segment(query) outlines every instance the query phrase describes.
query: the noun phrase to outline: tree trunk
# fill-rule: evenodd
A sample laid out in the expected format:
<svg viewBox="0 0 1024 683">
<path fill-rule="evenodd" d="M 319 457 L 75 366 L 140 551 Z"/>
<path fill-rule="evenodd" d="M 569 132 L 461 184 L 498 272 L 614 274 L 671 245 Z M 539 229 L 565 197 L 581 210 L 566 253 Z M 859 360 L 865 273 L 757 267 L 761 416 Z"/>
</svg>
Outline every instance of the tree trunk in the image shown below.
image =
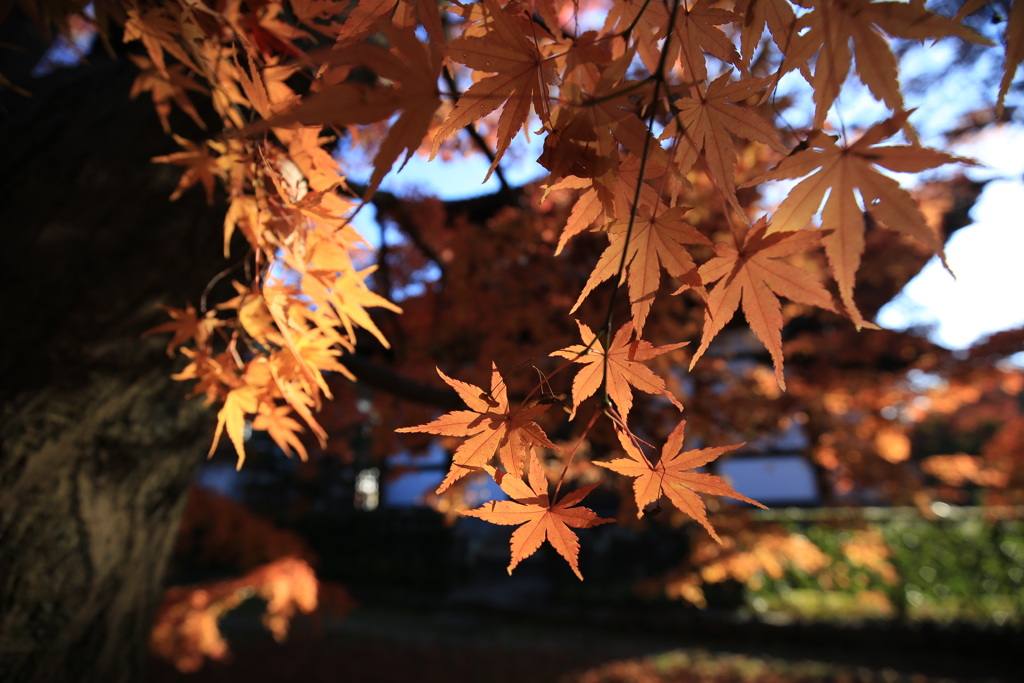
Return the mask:
<svg viewBox="0 0 1024 683">
<path fill-rule="evenodd" d="M 149 163 L 152 156 L 173 151 L 177 146 L 162 132 L 150 101 L 128 101 L 133 67 L 97 56 L 92 64 L 29 82 L 34 97 L 20 100 L 5 94 L 0 130 L 0 224 L 2 231 L 3 329 L 0 333 L 0 592 L 0 670 L 4 681 L 140 681 L 149 631 L 191 477 L 210 437 L 210 412 L 169 378 L 174 365 L 164 352 L 165 339 L 139 339 L 142 331 L 166 318 L 155 306 L 195 301 L 213 274 L 222 269 L 218 213 L 204 205 L 201 191 L 190 192 L 176 204 L 168 201 L 181 169 Z M 7 72 L 20 85 L 28 80 Z"/>
</svg>

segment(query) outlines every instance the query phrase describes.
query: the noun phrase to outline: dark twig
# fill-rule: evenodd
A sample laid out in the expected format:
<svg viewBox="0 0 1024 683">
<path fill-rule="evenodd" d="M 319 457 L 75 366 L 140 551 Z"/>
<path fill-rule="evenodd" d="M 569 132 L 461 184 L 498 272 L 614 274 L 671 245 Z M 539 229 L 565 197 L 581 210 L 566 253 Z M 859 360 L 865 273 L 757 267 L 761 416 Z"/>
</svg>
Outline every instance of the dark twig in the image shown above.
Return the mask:
<svg viewBox="0 0 1024 683">
<path fill-rule="evenodd" d="M 611 346 L 613 333 L 612 329 L 616 295 L 625 272 L 630 241 L 632 236 L 639 207 L 647 164 L 649 159 L 650 145 L 653 134 L 652 130 L 657 108 L 660 87 L 664 80 L 664 72 L 680 0 L 674 0 L 664 44 L 660 57 L 657 72 L 654 76 L 654 88 L 647 119 L 648 134 L 645 138 L 641 154 L 636 187 L 628 221 L 623 247 L 623 252 L 614 279 L 615 289 L 610 300 L 605 323 L 605 354 L 602 372 L 602 384 L 605 404 L 610 405 L 607 382 L 608 368 L 608 355 Z"/>
<path fill-rule="evenodd" d="M 490 148 L 473 123 L 469 123 L 464 129 L 476 145 L 485 155 L 490 163 L 494 165 L 495 159 L 495 154 Z M 442 73 L 454 103 L 457 103 L 461 96 L 461 94 L 454 77 L 452 73 L 448 68 L 443 68 Z M 494 172 L 498 179 L 501 186 L 502 191 L 507 192 L 511 187 L 505 177 L 500 164 L 494 166 Z"/>
</svg>

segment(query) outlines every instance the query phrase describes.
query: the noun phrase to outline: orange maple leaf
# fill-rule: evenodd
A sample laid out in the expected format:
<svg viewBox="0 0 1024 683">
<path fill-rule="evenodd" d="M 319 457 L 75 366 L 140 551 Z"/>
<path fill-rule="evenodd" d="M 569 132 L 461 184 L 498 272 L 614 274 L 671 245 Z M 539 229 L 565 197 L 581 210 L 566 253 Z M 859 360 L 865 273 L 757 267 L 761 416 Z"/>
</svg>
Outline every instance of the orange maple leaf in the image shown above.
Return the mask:
<svg viewBox="0 0 1024 683">
<path fill-rule="evenodd" d="M 350 268 L 343 271 L 309 267 L 302 278 L 302 291 L 315 299 L 331 306 L 339 323 L 344 326 L 350 340 L 355 340 L 355 327 L 359 327 L 372 333 L 385 348 L 391 346 L 377 326 L 366 308 L 373 307 L 381 307 L 396 312 L 402 312 L 400 308 L 373 292 L 365 282 L 366 278 L 376 270 L 376 266 L 372 266 L 360 271 Z"/>
<path fill-rule="evenodd" d="M 191 362 L 179 372 L 172 375 L 172 379 L 180 381 L 195 380 L 195 384 L 188 396 L 192 397 L 202 395 L 207 406 L 223 400 L 228 390 L 239 383 L 235 369 L 235 362 L 230 352 L 226 351 L 212 356 L 208 347 L 200 347 L 196 348 L 182 347 L 180 352 Z"/>
<path fill-rule="evenodd" d="M 498 142 L 496 153 L 487 177 L 493 172 L 513 138 L 524 125 L 532 105 L 538 116 L 547 117 L 547 88 L 557 81 L 557 73 L 542 55 L 535 40 L 527 36 L 494 0 L 484 0 L 482 4 L 486 16 L 488 30 L 486 35 L 464 35 L 450 42 L 446 50 L 447 57 L 478 71 L 494 73 L 473 84 L 461 97 L 434 138 L 431 159 L 436 156 L 442 142 L 448 137 L 503 105 L 497 128 Z M 532 25 L 537 34 L 546 34 L 540 26 Z"/>
<path fill-rule="evenodd" d="M 190 341 L 194 341 L 198 347 L 204 347 L 209 339 L 212 332 L 224 323 L 215 317 L 215 311 L 208 311 L 201 319 L 193 305 L 187 304 L 185 309 L 179 309 L 163 305 L 158 305 L 173 319 L 143 332 L 142 337 L 146 337 L 153 334 L 172 333 L 172 337 L 166 348 L 166 352 L 169 357 L 173 357 L 175 349 Z"/>
<path fill-rule="evenodd" d="M 308 459 L 307 450 L 297 435 L 304 430 L 298 421 L 290 417 L 292 410 L 289 406 L 274 405 L 263 408 L 254 418 L 252 424 L 252 430 L 265 431 L 271 438 L 286 454 L 291 455 L 293 447 L 303 461 Z"/>
<path fill-rule="evenodd" d="M 805 68 L 808 61 L 817 54 L 813 75 L 807 78 L 814 90 L 815 112 L 813 127 L 820 128 L 848 76 L 851 60 L 855 56 L 858 75 L 874 96 L 895 112 L 903 110 L 903 99 L 899 87 L 897 61 L 884 35 L 919 40 L 957 36 L 965 40 L 982 44 L 992 44 L 960 23 L 925 9 L 923 0 L 907 2 L 877 2 L 870 0 L 800 0 L 799 4 L 811 10 L 797 19 L 796 33 L 803 33 L 792 41 L 792 47 L 781 69 L 782 73 L 795 68 Z"/>
<path fill-rule="evenodd" d="M 218 445 L 225 430 L 236 451 L 238 457 L 237 468 L 241 469 L 245 459 L 244 445 L 245 437 L 245 424 L 247 416 L 256 412 L 259 406 L 259 387 L 247 384 L 233 389 L 228 392 L 223 405 L 218 413 L 215 434 L 207 457 L 212 456 Z"/>
<path fill-rule="evenodd" d="M 678 136 L 680 143 L 675 153 L 675 159 L 684 170 L 691 169 L 699 156 L 704 158 L 709 175 L 733 206 L 742 213 L 742 208 L 737 200 L 734 173 L 736 158 L 733 136 L 747 140 L 763 142 L 777 151 L 786 151 L 773 125 L 753 109 L 741 103 L 768 85 L 768 79 L 751 78 L 731 82 L 729 74 L 725 74 L 706 87 L 702 85 L 696 89 L 697 96 L 677 99 L 673 104 L 677 112 L 662 135 L 662 139 Z"/>
<path fill-rule="evenodd" d="M 164 56 L 165 51 L 194 73 L 204 73 L 192 58 L 190 51 L 183 46 L 179 36 L 183 31 L 182 16 L 175 12 L 175 7 L 169 6 L 155 6 L 144 9 L 128 7 L 124 22 L 124 43 L 140 40 L 147 51 L 150 63 L 155 71 L 169 81 L 175 70 L 174 65 L 168 68 Z M 137 57 L 131 57 L 140 67 L 145 69 Z M 183 22 L 194 25 L 194 19 L 190 17 Z"/>
<path fill-rule="evenodd" d="M 177 186 L 170 197 L 171 201 L 178 199 L 188 188 L 197 183 L 201 183 L 206 193 L 208 204 L 212 204 L 214 191 L 218 178 L 226 177 L 231 161 L 225 162 L 220 158 L 226 151 L 226 146 L 222 143 L 210 140 L 201 145 L 173 133 L 172 138 L 185 150 L 171 154 L 154 157 L 150 160 L 157 163 L 167 163 L 185 166 L 185 170 Z M 210 155 L 211 150 L 217 152 L 218 156 Z"/>
<path fill-rule="evenodd" d="M 280 55 L 299 57 L 304 53 L 294 42 L 313 39 L 312 35 L 295 25 L 293 20 L 289 20 L 290 9 L 286 11 L 280 1 L 272 0 L 263 3 L 258 11 L 241 13 L 236 25 L 243 30 L 236 34 L 252 58 L 257 52 L 265 59 Z"/>
<path fill-rule="evenodd" d="M 510 575 L 520 561 L 530 556 L 547 540 L 566 561 L 579 579 L 584 579 L 578 568 L 579 538 L 570 528 L 589 528 L 614 521 L 613 519 L 600 518 L 590 508 L 576 507 L 598 484 L 593 484 L 569 493 L 556 503 L 552 503 L 548 494 L 548 482 L 538 458 L 529 457 L 528 484 L 516 477 L 488 467 L 489 472 L 512 501 L 492 501 L 475 510 L 463 511 L 463 515 L 477 518 L 499 525 L 522 525 L 513 532 L 511 539 L 511 561 L 507 569 Z"/>
<path fill-rule="evenodd" d="M 649 164 L 654 168 L 664 169 L 671 164 L 667 154 L 660 146 L 650 144 L 650 134 L 646 125 L 633 109 L 631 100 L 644 96 L 651 87 L 646 83 L 626 78 L 628 68 L 634 61 L 634 50 L 628 50 L 604 69 L 598 78 L 582 78 L 581 85 L 569 80 L 563 83 L 559 95 L 559 103 L 550 120 L 542 154 L 537 162 L 550 170 L 552 178 L 570 175 L 592 178 L 608 177 L 606 182 L 614 185 L 619 165 L 619 146 L 639 156 L 646 146 Z M 611 193 L 605 193 L 604 201 L 611 200 Z"/>
<path fill-rule="evenodd" d="M 686 420 L 682 420 L 668 437 L 657 463 L 652 465 L 627 434 L 618 430 L 619 440 L 628 457 L 593 463 L 634 479 L 633 486 L 639 518 L 643 516 L 646 506 L 658 500 L 664 494 L 674 506 L 701 524 L 717 542 L 721 540 L 708 521 L 705 505 L 698 493 L 730 497 L 765 509 L 765 506 L 737 492 L 720 477 L 710 474 L 686 471 L 708 464 L 724 453 L 740 448 L 744 443 L 682 452 Z"/>
<path fill-rule="evenodd" d="M 858 326 L 870 326 L 862 318 L 853 301 L 854 281 L 864 247 L 865 211 L 891 229 L 898 230 L 914 238 L 942 256 L 943 244 L 938 234 L 929 227 L 910 194 L 895 180 L 879 171 L 877 166 L 896 172 L 918 172 L 949 163 L 962 163 L 974 165 L 973 161 L 935 150 L 912 145 L 878 146 L 879 141 L 901 130 L 911 112 L 902 112 L 868 129 L 854 144 L 840 145 L 837 138 L 819 131 L 811 134 L 806 147 L 784 159 L 772 170 L 744 185 L 751 186 L 765 181 L 807 177 L 795 186 L 774 213 L 768 233 L 806 228 L 827 193 L 822 214 L 822 228 L 833 231 L 822 239 L 845 306 Z"/>
<path fill-rule="evenodd" d="M 778 382 L 785 390 L 781 333 L 783 322 L 778 294 L 794 301 L 834 311 L 832 296 L 808 271 L 777 259 L 791 255 L 818 243 L 819 235 L 811 231 L 777 232 L 767 235 L 768 227 L 763 217 L 747 232 L 742 244 L 735 246 L 722 242 L 715 246 L 716 256 L 700 267 L 700 277 L 706 285 L 722 280 L 709 294 L 701 344 L 691 362 L 691 370 L 719 331 L 731 320 L 741 303 L 745 317 L 753 331 L 771 353 Z"/>
<path fill-rule="evenodd" d="M 340 26 L 334 23 L 329 26 L 329 33 L 334 37 L 337 44 L 353 44 L 361 41 L 371 34 L 377 31 L 380 23 L 387 23 L 402 28 L 415 28 L 418 22 L 422 23 L 431 41 L 441 44 L 445 42 L 443 27 L 436 0 L 363 0 L 339 11 L 338 4 L 329 0 L 330 4 L 326 6 L 312 2 L 300 4 L 309 6 L 305 10 L 310 16 L 306 23 L 317 28 L 322 20 L 334 21 L 339 15 L 345 16 L 344 23 Z M 313 19 L 321 20 L 314 23 Z M 293 6 L 300 3 L 293 2 Z M 349 5 L 354 3 L 343 3 Z"/>
<path fill-rule="evenodd" d="M 654 216 L 651 206 L 644 206 L 632 219 L 622 218 L 614 221 L 608 227 L 610 244 L 601 255 L 579 298 L 569 313 L 575 312 L 589 293 L 601 283 L 616 275 L 624 263 L 622 278 L 626 280 L 632 305 L 632 316 L 637 332 L 641 332 L 660 285 L 662 267 L 672 276 L 692 286 L 700 286 L 696 273 L 696 266 L 685 245 L 690 244 L 710 245 L 711 241 L 683 219 L 689 207 L 673 207 Z M 629 235 L 630 222 L 633 230 Z"/>
<path fill-rule="evenodd" d="M 568 176 L 558 182 L 547 186 L 544 197 L 546 199 L 548 194 L 554 190 L 561 189 L 586 189 L 574 202 L 573 207 L 564 227 L 555 251 L 556 256 L 560 254 L 572 238 L 586 231 L 601 217 L 606 214 L 598 192 L 589 179 Z"/>
<path fill-rule="evenodd" d="M 391 123 L 373 161 L 374 169 L 363 198 L 368 200 L 403 152 L 406 161 L 421 144 L 433 120 L 434 113 L 440 104 L 437 81 L 441 68 L 441 55 L 437 45 L 421 43 L 411 28 L 401 29 L 382 23 L 377 26 L 393 47 L 389 50 L 369 43 L 335 49 L 321 55 L 327 65 L 340 65 L 337 72 L 327 71 L 340 79 L 352 65 L 362 65 L 370 69 L 378 78 L 377 84 L 371 85 L 345 79 L 325 85 L 320 91 L 301 100 L 297 106 L 248 129 L 249 133 L 299 122 L 306 124 L 336 125 L 371 124 L 387 120 L 400 110 L 398 117 Z"/>
<path fill-rule="evenodd" d="M 144 92 L 150 92 L 154 107 L 160 119 L 164 132 L 168 133 L 171 131 L 169 119 L 172 101 L 192 118 L 201 129 L 206 129 L 206 125 L 186 93 L 192 91 L 204 94 L 208 91 L 187 75 L 183 66 L 179 64 L 172 64 L 169 68 L 161 69 L 145 57 L 130 54 L 129 57 L 141 71 L 132 86 L 130 97 L 134 98 Z"/>
<path fill-rule="evenodd" d="M 397 429 L 401 434 L 414 432 L 469 438 L 458 447 L 453 455 L 451 468 L 437 490 L 440 494 L 459 479 L 487 464 L 497 450 L 502 465 L 509 472 L 516 473 L 521 471 L 529 449 L 536 446 L 558 449 L 549 440 L 541 427 L 533 419 L 545 411 L 549 405 L 538 405 L 511 410 L 508 402 L 506 385 L 496 366 L 492 363 L 491 389 L 486 391 L 474 385 L 450 378 L 438 369 L 439 376 L 459 394 L 470 410 L 452 411 L 427 424 Z"/>
<path fill-rule="evenodd" d="M 567 358 L 585 366 L 577 373 L 573 383 L 573 408 L 571 420 L 582 402 L 591 396 L 606 382 L 608 397 L 615 405 L 623 421 L 627 419 L 632 403 L 632 393 L 631 386 L 650 394 L 661 394 L 682 411 L 682 406 L 666 388 L 664 381 L 642 363 L 657 356 L 685 346 L 686 342 L 657 347 L 640 339 L 631 340 L 634 330 L 633 322 L 627 322 L 617 331 L 607 352 L 599 339 L 589 327 L 577 321 L 583 344 L 574 345 L 554 352 L 549 355 Z"/>
<path fill-rule="evenodd" d="M 629 35 L 635 44 L 638 55 L 649 72 L 656 73 L 661 53 L 660 42 L 664 35 L 664 29 L 669 17 L 666 6 L 661 3 L 652 3 L 645 0 L 618 0 L 609 4 L 604 25 L 601 31 L 601 35 Z"/>
<path fill-rule="evenodd" d="M 796 36 L 796 17 L 793 7 L 788 0 L 738 0 L 733 10 L 742 16 L 741 53 L 744 62 L 749 64 L 764 32 L 766 25 L 778 49 L 784 54 L 788 53 L 791 44 Z"/>
<path fill-rule="evenodd" d="M 698 0 L 692 4 L 679 0 L 678 8 L 674 10 L 675 23 L 670 43 L 663 48 L 671 55 L 678 54 L 678 61 L 691 83 L 700 83 L 705 81 L 708 76 L 704 53 L 708 53 L 724 62 L 731 63 L 742 68 L 742 61 L 731 40 L 718 26 L 734 22 L 740 19 L 740 15 L 725 9 L 712 7 L 710 0 Z"/>
</svg>

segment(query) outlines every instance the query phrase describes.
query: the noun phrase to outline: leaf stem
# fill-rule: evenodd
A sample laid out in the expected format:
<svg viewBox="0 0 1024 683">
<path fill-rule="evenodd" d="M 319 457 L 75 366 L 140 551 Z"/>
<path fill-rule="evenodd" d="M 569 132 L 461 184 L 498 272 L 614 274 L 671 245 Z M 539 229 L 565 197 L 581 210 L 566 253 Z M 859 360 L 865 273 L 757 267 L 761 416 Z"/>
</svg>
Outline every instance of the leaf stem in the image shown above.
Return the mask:
<svg viewBox="0 0 1024 683">
<path fill-rule="evenodd" d="M 629 250 L 629 245 L 637 217 L 647 165 L 649 159 L 654 120 L 656 114 L 660 88 L 664 81 L 664 71 L 667 60 L 669 46 L 672 36 L 680 0 L 674 0 L 666 32 L 665 41 L 660 57 L 657 72 L 653 74 L 654 88 L 647 118 L 648 135 L 644 139 L 634 195 L 627 226 L 621 259 L 615 275 L 616 287 L 611 297 L 604 325 L 605 331 L 605 353 L 602 370 L 603 401 L 607 405 L 611 404 L 607 386 L 608 370 L 608 350 L 611 346 L 613 318 L 616 298 L 620 284 L 624 276 Z"/>
<path fill-rule="evenodd" d="M 612 91 L 599 96 L 586 99 L 582 101 L 580 106 L 591 106 L 615 99 L 623 95 L 646 86 L 649 81 L 658 81 L 653 75 L 625 86 L 618 90 Z"/>
<path fill-rule="evenodd" d="M 597 419 L 603 412 L 602 410 L 596 410 L 582 433 L 576 443 L 565 464 L 557 482 L 554 493 L 551 498 L 552 502 L 558 500 L 558 493 L 570 466 L 583 441 L 595 424 Z"/>
</svg>

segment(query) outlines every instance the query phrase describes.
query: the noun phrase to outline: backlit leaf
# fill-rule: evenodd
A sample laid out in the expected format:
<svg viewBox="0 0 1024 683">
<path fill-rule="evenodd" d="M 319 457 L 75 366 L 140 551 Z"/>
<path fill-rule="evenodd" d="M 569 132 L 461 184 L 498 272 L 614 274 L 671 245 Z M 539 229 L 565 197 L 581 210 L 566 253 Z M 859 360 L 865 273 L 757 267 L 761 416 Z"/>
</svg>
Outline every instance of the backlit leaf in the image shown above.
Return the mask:
<svg viewBox="0 0 1024 683">
<path fill-rule="evenodd" d="M 462 515 L 474 517 L 496 524 L 521 526 L 513 532 L 511 540 L 511 561 L 507 569 L 510 574 L 521 561 L 534 553 L 546 539 L 566 561 L 578 578 L 584 579 L 578 568 L 579 540 L 572 528 L 592 528 L 615 520 L 598 517 L 591 509 L 577 506 L 598 484 L 594 484 L 575 490 L 553 503 L 548 494 L 548 482 L 538 459 L 532 456 L 529 460 L 528 486 L 512 475 L 498 471 L 491 471 L 499 485 L 512 499 L 508 501 L 492 501 L 475 510 L 463 511 Z"/>
<path fill-rule="evenodd" d="M 737 492 L 723 479 L 715 475 L 688 471 L 707 464 L 725 453 L 745 445 L 741 444 L 687 451 L 682 451 L 686 421 L 682 420 L 668 437 L 657 463 L 653 465 L 636 446 L 631 438 L 620 429 L 618 433 L 619 440 L 628 457 L 604 462 L 597 461 L 596 464 L 626 476 L 635 478 L 633 485 L 638 517 L 642 517 L 647 506 L 658 501 L 664 495 L 677 508 L 702 525 L 715 540 L 721 544 L 721 540 L 708 521 L 706 509 L 699 493 L 730 497 L 763 508 L 761 504 Z"/>
</svg>

